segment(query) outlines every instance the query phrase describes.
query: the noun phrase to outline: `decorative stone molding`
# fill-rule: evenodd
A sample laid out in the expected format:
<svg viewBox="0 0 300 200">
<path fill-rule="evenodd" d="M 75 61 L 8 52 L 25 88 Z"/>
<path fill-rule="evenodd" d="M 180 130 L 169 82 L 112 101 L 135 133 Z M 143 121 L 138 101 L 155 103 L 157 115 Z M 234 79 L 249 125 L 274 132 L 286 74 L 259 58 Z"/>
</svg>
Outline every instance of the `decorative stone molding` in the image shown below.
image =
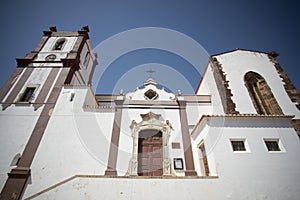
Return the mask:
<svg viewBox="0 0 300 200">
<path fill-rule="evenodd" d="M 274 66 L 282 79 L 284 83 L 284 85 L 283 85 L 285 90 L 292 102 L 296 103 L 296 106 L 299 111 L 300 109 L 300 95 L 292 82 L 282 68 L 276 59 L 276 58 L 279 54 L 276 52 L 270 52 L 268 55 L 268 56 L 270 60 L 274 65 Z M 296 119 L 292 121 L 292 124 L 299 137 L 300 137 L 300 120 L 298 119 Z"/>
<path fill-rule="evenodd" d="M 221 64 L 215 57 L 211 57 L 210 60 L 210 61 L 212 64 L 213 75 L 215 79 L 217 87 L 218 90 L 220 95 L 224 111 L 227 114 L 237 114 L 240 112 L 236 111 L 236 106 L 231 97 L 233 96 L 230 89 L 229 88 L 228 80 L 226 80 L 226 76 L 224 72 Z"/>
<path fill-rule="evenodd" d="M 292 82 L 282 68 L 276 59 L 276 58 L 279 54 L 275 52 L 270 52 L 268 55 L 268 56 L 270 60 L 274 65 L 274 66 L 282 79 L 284 83 L 284 88 L 292 102 L 297 103 L 296 107 L 300 110 L 300 95 L 297 90 L 295 86 L 294 86 Z"/>
<path fill-rule="evenodd" d="M 300 138 L 300 119 L 294 119 L 291 121 L 292 125 L 297 133 L 299 138 Z"/>
<path fill-rule="evenodd" d="M 128 176 L 138 176 L 138 149 L 139 133 L 144 130 L 157 130 L 162 132 L 163 148 L 163 176 L 169 176 L 173 174 L 171 168 L 172 170 L 171 164 L 171 160 L 169 156 L 169 141 L 171 129 L 170 124 L 169 122 L 164 123 L 159 120 L 161 116 L 161 115 L 150 112 L 146 114 L 141 114 L 142 120 L 142 121 L 138 123 L 134 120 L 132 120 L 132 122 L 130 126 L 132 132 L 133 144 L 133 148 L 132 157 L 130 160 L 128 170 L 126 174 Z"/>
<path fill-rule="evenodd" d="M 249 71 L 245 74 L 244 79 L 245 85 L 248 91 L 251 98 L 251 100 L 258 114 L 283 114 L 282 110 L 277 102 L 276 98 L 274 96 L 271 89 L 268 84 L 265 80 L 261 75 L 257 73 L 252 71 Z"/>
</svg>

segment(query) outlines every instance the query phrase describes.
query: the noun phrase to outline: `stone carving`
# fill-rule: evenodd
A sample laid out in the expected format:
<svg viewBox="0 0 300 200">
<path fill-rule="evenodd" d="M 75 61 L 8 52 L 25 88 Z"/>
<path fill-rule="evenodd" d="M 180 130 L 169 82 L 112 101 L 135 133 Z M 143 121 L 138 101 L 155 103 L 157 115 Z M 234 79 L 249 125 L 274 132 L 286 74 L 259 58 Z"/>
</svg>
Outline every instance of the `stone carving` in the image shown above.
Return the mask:
<svg viewBox="0 0 300 200">
<path fill-rule="evenodd" d="M 157 130 L 162 132 L 162 138 L 163 142 L 162 146 L 163 150 L 163 175 L 165 176 L 169 176 L 172 174 L 171 171 L 171 164 L 172 164 L 171 160 L 169 156 L 169 140 L 170 136 L 171 126 L 170 122 L 168 120 L 164 123 L 160 121 L 161 115 L 157 114 L 154 113 L 150 111 L 149 113 L 145 114 L 141 114 L 141 116 L 143 120 L 142 121 L 138 123 L 134 120 L 132 120 L 132 122 L 130 126 L 132 132 L 133 142 L 133 148 L 132 157 L 129 162 L 127 174 L 126 172 L 127 177 L 128 176 L 136 176 L 138 175 L 137 170 L 138 172 L 138 147 L 139 133 L 144 130 Z"/>
</svg>

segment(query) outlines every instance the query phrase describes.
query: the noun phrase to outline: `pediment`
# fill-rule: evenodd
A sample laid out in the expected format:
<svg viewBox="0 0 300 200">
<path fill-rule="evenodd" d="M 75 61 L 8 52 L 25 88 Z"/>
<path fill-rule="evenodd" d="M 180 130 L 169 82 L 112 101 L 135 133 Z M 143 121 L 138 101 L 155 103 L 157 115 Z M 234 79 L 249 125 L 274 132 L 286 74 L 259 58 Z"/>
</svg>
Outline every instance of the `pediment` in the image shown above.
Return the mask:
<svg viewBox="0 0 300 200">
<path fill-rule="evenodd" d="M 172 93 L 167 92 L 163 89 L 165 88 L 158 88 L 157 86 L 157 82 L 151 78 L 148 78 L 144 83 L 144 87 L 142 88 L 138 88 L 133 92 L 128 93 L 126 94 L 126 98 L 130 100 L 138 100 L 153 101 L 157 100 L 162 101 L 166 101 L 175 100 L 175 95 Z"/>
<path fill-rule="evenodd" d="M 150 111 L 149 113 L 145 114 L 140 114 L 141 118 L 142 116 L 143 121 L 148 121 L 152 119 L 160 120 L 158 119 L 162 116 L 160 114 L 156 114 Z"/>
</svg>

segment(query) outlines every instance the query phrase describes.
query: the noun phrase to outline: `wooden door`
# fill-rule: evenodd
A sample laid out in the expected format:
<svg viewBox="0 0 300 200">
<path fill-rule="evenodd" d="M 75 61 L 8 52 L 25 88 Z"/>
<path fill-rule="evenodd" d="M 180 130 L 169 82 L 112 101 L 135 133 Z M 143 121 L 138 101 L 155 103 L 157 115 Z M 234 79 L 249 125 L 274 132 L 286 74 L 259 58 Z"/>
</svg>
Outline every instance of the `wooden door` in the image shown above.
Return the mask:
<svg viewBox="0 0 300 200">
<path fill-rule="evenodd" d="M 202 156 L 201 154 L 202 157 L 200 161 L 202 162 L 201 165 L 203 165 L 204 169 L 203 169 L 205 173 L 204 172 L 205 176 L 209 176 L 209 169 L 207 157 L 205 148 L 204 143 L 202 143 L 199 148 L 201 152 Z"/>
<path fill-rule="evenodd" d="M 162 140 L 162 134 L 160 131 L 154 130 L 148 130 L 140 133 L 139 141 L 138 156 L 138 175 L 141 176 L 162 176 L 163 174 L 163 161 Z"/>
</svg>

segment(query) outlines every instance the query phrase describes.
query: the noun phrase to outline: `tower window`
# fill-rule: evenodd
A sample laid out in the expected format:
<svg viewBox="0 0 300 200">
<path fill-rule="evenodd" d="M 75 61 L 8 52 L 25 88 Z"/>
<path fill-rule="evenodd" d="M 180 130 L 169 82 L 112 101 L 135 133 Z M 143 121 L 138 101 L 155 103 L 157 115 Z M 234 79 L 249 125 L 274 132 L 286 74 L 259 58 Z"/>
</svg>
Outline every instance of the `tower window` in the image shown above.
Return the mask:
<svg viewBox="0 0 300 200">
<path fill-rule="evenodd" d="M 231 141 L 232 147 L 234 152 L 235 151 L 246 151 L 246 149 L 245 145 L 244 140 L 233 140 L 235 141 Z"/>
<path fill-rule="evenodd" d="M 277 140 L 266 140 L 264 141 L 269 152 L 270 151 L 281 151 L 281 150 L 279 146 L 279 141 Z"/>
<path fill-rule="evenodd" d="M 32 99 L 34 92 L 36 88 L 37 87 L 27 87 L 24 92 L 20 99 L 20 102 L 28 102 Z"/>
<path fill-rule="evenodd" d="M 62 50 L 64 44 L 66 40 L 64 39 L 60 39 L 58 40 L 57 40 L 54 46 L 54 49 L 52 50 Z"/>
</svg>

